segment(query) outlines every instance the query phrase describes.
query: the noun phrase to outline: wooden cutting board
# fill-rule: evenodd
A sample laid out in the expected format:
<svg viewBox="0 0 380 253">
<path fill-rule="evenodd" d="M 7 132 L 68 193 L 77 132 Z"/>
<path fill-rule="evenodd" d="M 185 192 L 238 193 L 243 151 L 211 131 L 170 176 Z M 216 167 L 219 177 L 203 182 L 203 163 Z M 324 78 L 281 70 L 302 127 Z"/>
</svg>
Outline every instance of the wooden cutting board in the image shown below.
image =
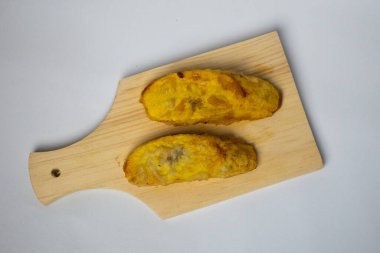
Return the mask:
<svg viewBox="0 0 380 253">
<path fill-rule="evenodd" d="M 277 32 L 272 32 L 261 36 L 179 61 L 122 79 L 119 84 L 114 103 L 107 116 L 97 129 L 80 141 L 69 146 L 55 151 L 31 153 L 29 159 L 29 172 L 34 191 L 41 202 L 47 204 L 63 196 L 76 191 L 94 188 L 109 188 L 128 192 L 147 204 L 162 218 L 167 218 L 221 201 L 272 184 L 322 168 L 323 163 L 308 122 Z M 260 120 L 239 122 L 228 126 L 202 125 L 187 127 L 174 127 L 149 120 L 139 99 L 143 89 L 156 78 L 169 73 L 191 69 L 203 69 L 205 68 L 231 70 L 249 75 L 253 74 L 270 81 L 282 91 L 282 106 L 272 117 Z M 203 181 L 179 183 L 166 186 L 137 187 L 129 183 L 124 175 L 123 164 L 130 151 L 140 144 L 157 137 L 177 133 L 190 133 L 188 132 L 225 134 L 240 137 L 254 144 L 258 154 L 258 168 L 251 172 L 226 179 L 214 179 Z"/>
</svg>

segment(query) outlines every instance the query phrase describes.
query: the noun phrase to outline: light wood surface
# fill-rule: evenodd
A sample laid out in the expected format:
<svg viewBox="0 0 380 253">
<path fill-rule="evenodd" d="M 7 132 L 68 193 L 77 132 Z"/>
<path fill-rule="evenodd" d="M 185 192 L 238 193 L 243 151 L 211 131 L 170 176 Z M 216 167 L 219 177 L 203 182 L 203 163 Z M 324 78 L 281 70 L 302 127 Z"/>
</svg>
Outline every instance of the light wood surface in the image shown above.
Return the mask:
<svg viewBox="0 0 380 253">
<path fill-rule="evenodd" d="M 47 204 L 67 194 L 84 189 L 99 188 L 109 188 L 128 192 L 144 202 L 163 218 L 167 218 L 221 201 L 272 184 L 319 169 L 323 164 L 304 111 L 277 32 L 272 32 L 261 36 L 176 62 L 147 71 L 121 80 L 110 112 L 97 129 L 80 141 L 69 146 L 55 151 L 31 153 L 29 159 L 29 169 L 32 185 L 36 195 L 42 203 Z M 190 69 L 202 69 L 204 68 L 230 70 L 267 79 L 280 89 L 282 94 L 282 106 L 273 117 L 255 121 L 244 121 L 227 126 L 199 125 L 188 127 L 175 127 L 152 121 L 147 118 L 143 107 L 139 100 L 141 92 L 152 80 L 168 73 Z M 128 153 L 138 145 L 157 137 L 175 133 L 188 133 L 191 132 L 199 133 L 203 132 L 230 135 L 240 137 L 254 144 L 258 154 L 258 168 L 251 172 L 226 179 L 213 179 L 206 181 L 179 183 L 166 186 L 138 187 L 130 184 L 124 176 L 123 165 Z M 57 178 L 50 172 L 54 169 L 60 170 L 60 174 Z"/>
</svg>

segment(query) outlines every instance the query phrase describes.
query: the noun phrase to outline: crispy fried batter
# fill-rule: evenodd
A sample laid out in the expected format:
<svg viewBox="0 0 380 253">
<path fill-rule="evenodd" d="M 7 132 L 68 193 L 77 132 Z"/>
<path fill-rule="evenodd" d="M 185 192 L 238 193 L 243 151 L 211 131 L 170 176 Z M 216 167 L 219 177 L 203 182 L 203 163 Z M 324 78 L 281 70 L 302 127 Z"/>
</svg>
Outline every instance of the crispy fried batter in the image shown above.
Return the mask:
<svg viewBox="0 0 380 253">
<path fill-rule="evenodd" d="M 246 120 L 253 120 L 271 116 L 278 109 L 280 102 L 280 95 L 278 90 L 270 83 L 257 77 L 240 75 L 232 72 L 217 70 L 193 70 L 169 74 L 158 79 L 151 83 L 143 92 L 140 100 L 143 104 L 148 115 L 151 119 L 175 125 L 189 125 L 199 123 L 229 124 L 237 121 Z"/>
<path fill-rule="evenodd" d="M 158 185 L 166 185 L 178 182 L 192 181 L 197 180 L 205 180 L 209 178 L 224 178 L 233 176 L 250 171 L 256 168 L 257 163 L 255 150 L 252 145 L 243 142 L 239 140 L 228 138 L 224 138 L 208 135 L 186 134 L 179 134 L 159 138 L 144 144 L 135 149 L 128 157 L 124 165 L 124 171 L 129 182 L 139 186 Z"/>
</svg>

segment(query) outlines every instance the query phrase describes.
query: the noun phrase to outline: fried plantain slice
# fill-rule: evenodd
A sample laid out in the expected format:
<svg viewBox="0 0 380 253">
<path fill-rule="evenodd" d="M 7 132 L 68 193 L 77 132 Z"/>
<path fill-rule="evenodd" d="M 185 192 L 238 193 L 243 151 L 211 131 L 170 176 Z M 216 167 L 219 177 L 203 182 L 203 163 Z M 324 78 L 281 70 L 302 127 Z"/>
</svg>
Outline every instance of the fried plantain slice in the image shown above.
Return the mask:
<svg viewBox="0 0 380 253">
<path fill-rule="evenodd" d="M 253 146 L 249 144 L 236 139 L 226 138 L 222 138 L 210 135 L 186 134 L 177 134 L 156 139 L 141 145 L 131 152 L 124 165 L 124 171 L 127 178 L 130 183 L 140 186 L 159 185 L 166 185 L 178 182 L 201 180 L 205 180 L 211 178 L 226 178 L 250 171 L 256 168 L 257 165 L 256 154 Z"/>
<path fill-rule="evenodd" d="M 255 120 L 271 116 L 278 108 L 280 104 L 280 92 L 269 82 L 256 77 L 243 75 L 231 72 L 219 70 L 191 70 L 182 72 L 172 73 L 153 81 L 150 85 L 146 87 L 141 96 L 140 101 L 144 106 L 147 114 L 150 119 L 174 125 L 190 125 L 200 123 L 209 123 L 226 125 L 235 122 L 243 120 Z"/>
</svg>

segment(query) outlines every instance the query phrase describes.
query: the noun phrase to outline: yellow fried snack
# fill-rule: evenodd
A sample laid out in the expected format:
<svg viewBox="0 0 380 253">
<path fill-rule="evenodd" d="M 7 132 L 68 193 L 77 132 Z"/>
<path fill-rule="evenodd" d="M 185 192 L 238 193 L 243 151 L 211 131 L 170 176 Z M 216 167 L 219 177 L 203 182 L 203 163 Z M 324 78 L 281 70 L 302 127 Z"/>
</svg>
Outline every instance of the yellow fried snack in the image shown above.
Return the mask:
<svg viewBox="0 0 380 253">
<path fill-rule="evenodd" d="M 175 125 L 189 125 L 199 123 L 230 124 L 237 121 L 246 120 L 253 120 L 271 116 L 278 108 L 280 104 L 280 93 L 271 83 L 256 77 L 237 74 L 232 72 L 217 70 L 191 70 L 169 74 L 154 81 L 143 91 L 140 101 L 144 105 L 147 115 L 153 120 Z"/>
<path fill-rule="evenodd" d="M 255 150 L 253 146 L 236 139 L 224 138 L 208 135 L 186 134 L 179 134 L 159 138 L 151 141 L 140 146 L 131 152 L 124 165 L 124 171 L 129 182 L 138 186 L 161 185 L 166 185 L 178 182 L 192 181 L 197 180 L 205 180 L 209 178 L 224 178 L 233 176 L 250 171 L 256 168 L 257 163 Z"/>
</svg>

